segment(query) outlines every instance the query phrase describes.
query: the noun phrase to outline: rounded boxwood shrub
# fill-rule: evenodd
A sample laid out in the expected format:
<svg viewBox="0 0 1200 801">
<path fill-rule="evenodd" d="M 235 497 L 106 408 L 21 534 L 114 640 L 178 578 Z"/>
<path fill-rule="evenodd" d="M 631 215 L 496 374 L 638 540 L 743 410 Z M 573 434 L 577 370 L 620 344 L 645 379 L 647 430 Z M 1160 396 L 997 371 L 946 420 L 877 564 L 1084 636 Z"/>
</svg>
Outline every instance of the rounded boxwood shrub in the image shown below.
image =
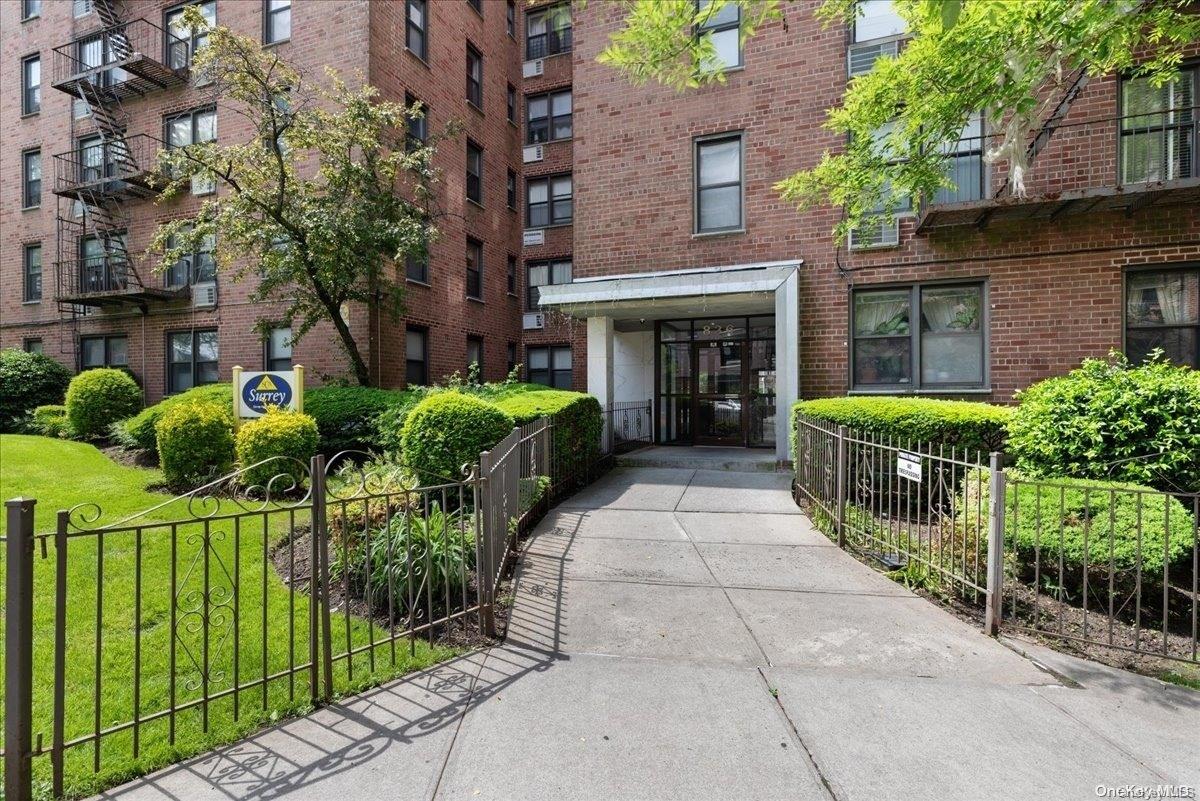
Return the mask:
<svg viewBox="0 0 1200 801">
<path fill-rule="evenodd" d="M 107 432 L 112 423 L 135 415 L 142 408 L 142 392 L 132 377 L 122 370 L 111 368 L 96 368 L 80 373 L 72 379 L 67 389 L 65 403 L 72 432 L 75 436 L 87 438 L 99 436 Z"/>
<path fill-rule="evenodd" d="M 37 406 L 32 413 L 32 426 L 35 432 L 44 436 L 55 438 L 67 438 L 71 434 L 66 414 L 66 406 L 58 404 Z"/>
<path fill-rule="evenodd" d="M 416 403 L 417 393 L 410 391 L 399 391 L 365 387 L 342 387 L 333 386 L 315 388 L 305 392 L 304 412 L 314 418 L 320 435 L 319 450 L 329 456 L 345 450 L 379 450 L 386 448 L 386 439 L 382 434 L 381 416 L 398 407 L 408 409 Z M 395 428 L 395 422 L 390 422 L 388 428 Z"/>
<path fill-rule="evenodd" d="M 317 425 L 310 415 L 270 408 L 265 415 L 242 424 L 237 433 L 235 445 L 239 468 L 245 471 L 241 478 L 242 484 L 253 487 L 269 488 L 273 495 L 299 487 L 307 475 L 310 460 L 317 451 L 319 436 Z"/>
<path fill-rule="evenodd" d="M 405 463 L 420 474 L 423 481 L 437 482 L 462 479 L 462 466 L 476 463 L 481 452 L 488 450 L 510 433 L 514 425 L 513 417 L 494 405 L 469 395 L 448 391 L 432 395 L 418 403 L 407 416 L 401 436 L 402 452 Z"/>
<path fill-rule="evenodd" d="M 884 438 L 893 438 L 900 442 L 925 443 L 987 453 L 1001 449 L 1005 441 L 1006 427 L 1012 415 L 1011 408 L 984 403 L 909 397 L 870 396 L 829 398 L 801 401 L 793 406 L 793 417 L 801 415 L 832 425 L 844 425 L 857 431 Z"/>
<path fill-rule="evenodd" d="M 232 405 L 232 389 L 230 384 L 211 384 L 195 387 L 182 393 L 165 398 L 159 403 L 147 407 L 135 415 L 125 420 L 114 423 L 111 428 L 111 434 L 115 440 L 126 447 L 148 451 L 157 451 L 156 425 L 166 411 L 179 404 L 200 401 L 211 402 L 231 411 Z"/>
<path fill-rule="evenodd" d="M 1020 403 L 1008 427 L 1008 449 L 1018 468 L 1032 475 L 1068 475 L 1074 477 L 1119 480 L 1147 485 L 1166 491 L 1200 492 L 1200 372 L 1156 359 L 1136 367 L 1116 353 L 1110 360 L 1090 359 L 1066 375 L 1038 382 L 1017 395 Z"/>
<path fill-rule="evenodd" d="M 156 438 L 161 465 L 167 484 L 178 489 L 189 489 L 219 477 L 231 471 L 234 447 L 231 410 L 211 402 L 193 400 L 173 404 L 156 423 Z"/>
<path fill-rule="evenodd" d="M 15 349 L 0 350 L 0 431 L 14 431 L 21 427 L 28 413 L 38 406 L 61 403 L 71 379 L 71 371 L 48 356 Z"/>
</svg>

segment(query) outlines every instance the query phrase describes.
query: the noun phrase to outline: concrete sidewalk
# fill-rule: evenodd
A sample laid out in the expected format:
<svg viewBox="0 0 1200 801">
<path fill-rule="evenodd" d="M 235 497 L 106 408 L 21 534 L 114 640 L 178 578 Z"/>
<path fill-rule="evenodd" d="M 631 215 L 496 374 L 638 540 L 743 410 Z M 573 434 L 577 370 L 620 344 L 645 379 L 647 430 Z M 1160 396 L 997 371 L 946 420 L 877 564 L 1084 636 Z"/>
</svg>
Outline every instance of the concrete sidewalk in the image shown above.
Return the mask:
<svg viewBox="0 0 1200 801">
<path fill-rule="evenodd" d="M 521 560 L 507 644 L 397 682 L 110 792 L 104 797 L 128 799 L 839 799 L 1091 799 L 1099 786 L 1200 785 L 1200 694 L 1020 643 L 999 643 L 839 551 L 791 504 L 786 474 L 621 467 L 559 506 L 541 525 Z"/>
</svg>

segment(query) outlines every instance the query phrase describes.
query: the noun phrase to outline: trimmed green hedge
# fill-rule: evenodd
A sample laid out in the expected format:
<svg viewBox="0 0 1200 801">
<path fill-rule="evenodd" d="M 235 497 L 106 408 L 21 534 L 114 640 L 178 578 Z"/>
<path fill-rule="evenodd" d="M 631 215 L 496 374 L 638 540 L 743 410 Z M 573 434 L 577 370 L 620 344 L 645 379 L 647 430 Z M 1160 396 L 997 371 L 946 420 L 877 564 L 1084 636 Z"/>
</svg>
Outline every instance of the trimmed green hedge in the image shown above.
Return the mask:
<svg viewBox="0 0 1200 801">
<path fill-rule="evenodd" d="M 1023 579 L 1032 580 L 1036 554 L 1040 553 L 1041 574 L 1057 581 L 1061 556 L 1066 583 L 1073 588 L 1081 585 L 1085 551 L 1089 570 L 1089 579 L 1107 582 L 1110 558 L 1114 569 L 1114 581 L 1124 587 L 1136 584 L 1136 566 L 1142 566 L 1142 584 L 1162 584 L 1164 565 L 1181 570 L 1190 570 L 1195 533 L 1193 517 L 1187 507 L 1174 497 L 1137 484 L 1066 478 L 1031 479 L 1009 468 L 1005 473 L 1018 480 L 1008 484 L 1005 521 L 1006 553 L 1017 560 L 1015 566 Z M 990 470 L 982 468 L 969 471 L 958 499 L 961 525 L 976 526 L 976 509 L 988 509 Z M 978 524 L 985 527 L 988 519 L 984 514 Z M 976 533 L 986 539 L 986 529 Z"/>
<path fill-rule="evenodd" d="M 62 403 L 71 378 L 71 372 L 64 366 L 47 356 L 16 349 L 0 349 L 0 432 L 16 431 L 22 427 L 29 412 L 40 406 Z"/>
<path fill-rule="evenodd" d="M 236 453 L 240 469 L 246 469 L 241 482 L 248 486 L 270 489 L 272 495 L 298 487 L 308 473 L 309 460 L 317 451 L 319 436 L 317 425 L 310 415 L 270 408 L 265 415 L 242 424 L 236 434 Z M 291 481 L 283 479 L 273 480 L 282 475 L 288 476 Z M 256 463 L 271 459 L 261 466 Z M 273 460 L 272 457 L 287 457 Z"/>
<path fill-rule="evenodd" d="M 515 424 L 513 418 L 495 405 L 475 397 L 457 392 L 445 391 L 430 396 L 420 402 L 407 416 L 401 438 L 404 462 L 421 475 L 423 481 L 461 480 L 463 466 L 475 463 L 481 452 L 488 450 L 510 433 Z"/>
<path fill-rule="evenodd" d="M 831 398 L 801 401 L 793 406 L 793 438 L 795 434 L 796 416 L 801 414 L 834 425 L 844 425 L 858 431 L 886 438 L 893 437 L 902 442 L 907 441 L 938 444 L 985 453 L 1002 449 L 1006 435 L 1006 427 L 1013 413 L 1010 408 L 985 403 L 909 397 L 864 396 Z"/>
<path fill-rule="evenodd" d="M 191 489 L 230 472 L 234 450 L 232 410 L 212 402 L 194 398 L 188 401 L 172 403 L 156 422 L 156 438 L 161 465 L 166 483 L 177 490 Z"/>
<path fill-rule="evenodd" d="M 98 368 L 85 371 L 77 375 L 71 380 L 66 393 L 65 404 L 72 434 L 77 437 L 90 438 L 105 434 L 113 422 L 132 417 L 142 408 L 142 391 L 132 377 L 122 370 L 111 368 Z"/>
<path fill-rule="evenodd" d="M 305 392 L 303 411 L 315 420 L 320 436 L 319 451 L 330 456 L 344 450 L 382 450 L 388 445 L 399 445 L 384 437 L 381 416 L 387 413 L 410 410 L 424 394 L 418 390 L 397 391 L 373 388 L 332 386 L 311 389 Z M 386 430 L 394 430 L 396 424 L 393 420 Z"/>
<path fill-rule="evenodd" d="M 1017 394 L 1020 402 L 1009 425 L 1008 447 L 1017 467 L 1033 475 L 1056 475 L 1135 482 L 1167 491 L 1200 492 L 1200 371 L 1156 360 L 1136 367 L 1117 354 L 1111 360 L 1089 359 L 1068 374 L 1042 381 Z"/>
<path fill-rule="evenodd" d="M 179 394 L 168 397 L 157 404 L 147 407 L 129 419 L 115 423 L 111 428 L 111 434 L 116 441 L 127 447 L 150 451 L 156 451 L 158 446 L 155 432 L 157 423 L 167 411 L 179 404 L 197 402 L 209 402 L 220 406 L 232 414 L 232 389 L 230 384 L 213 384 L 199 386 Z"/>
<path fill-rule="evenodd" d="M 542 389 L 507 396 L 495 402 L 498 407 L 512 416 L 518 425 L 524 425 L 544 416 L 553 417 L 555 424 L 553 444 L 556 464 L 577 460 L 586 460 L 594 457 L 599 451 L 603 425 L 602 410 L 596 398 L 587 394 L 568 391 Z"/>
</svg>

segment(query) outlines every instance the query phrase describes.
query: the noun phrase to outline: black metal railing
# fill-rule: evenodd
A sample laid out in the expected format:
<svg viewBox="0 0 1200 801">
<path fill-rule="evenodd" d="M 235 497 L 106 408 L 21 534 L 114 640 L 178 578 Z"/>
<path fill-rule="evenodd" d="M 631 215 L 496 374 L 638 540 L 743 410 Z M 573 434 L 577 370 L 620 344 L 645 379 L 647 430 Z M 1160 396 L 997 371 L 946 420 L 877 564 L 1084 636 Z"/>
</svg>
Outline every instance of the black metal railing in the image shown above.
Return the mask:
<svg viewBox="0 0 1200 801">
<path fill-rule="evenodd" d="M 152 192 L 158 183 L 157 155 L 163 146 L 162 141 L 145 133 L 122 138 L 82 143 L 74 149 L 55 155 L 55 191 L 59 194 L 75 196 L 91 194 L 103 197 Z"/>
<path fill-rule="evenodd" d="M 141 288 L 140 280 L 130 261 L 130 255 L 123 253 L 104 254 L 57 262 L 57 296 L 60 300 L 126 292 Z"/>
<path fill-rule="evenodd" d="M 178 36 L 146 19 L 140 18 L 89 32 L 53 49 L 53 85 L 74 95 L 78 92 L 77 84 L 82 81 L 101 94 L 130 82 L 144 82 L 159 87 L 178 82 L 188 65 L 190 43 L 188 39 Z"/>
<path fill-rule="evenodd" d="M 612 404 L 605 408 L 605 428 L 603 440 L 607 451 L 616 454 L 624 453 L 653 444 L 653 410 L 651 401 L 624 402 Z"/>
</svg>

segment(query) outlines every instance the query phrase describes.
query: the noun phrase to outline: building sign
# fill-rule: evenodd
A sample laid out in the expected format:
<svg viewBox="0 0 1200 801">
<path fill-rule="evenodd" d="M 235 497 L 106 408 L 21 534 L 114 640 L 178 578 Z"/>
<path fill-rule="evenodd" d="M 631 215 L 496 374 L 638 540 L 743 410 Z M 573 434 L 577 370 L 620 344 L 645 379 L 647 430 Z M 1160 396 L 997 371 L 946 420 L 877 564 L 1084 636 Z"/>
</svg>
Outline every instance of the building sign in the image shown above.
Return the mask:
<svg viewBox="0 0 1200 801">
<path fill-rule="evenodd" d="M 235 420 L 261 417 L 271 407 L 295 411 L 303 411 L 303 367 L 297 364 L 292 371 L 244 372 L 240 367 L 233 367 L 234 396 L 233 400 Z"/>
<path fill-rule="evenodd" d="M 898 451 L 897 455 L 896 470 L 897 474 L 901 477 L 913 481 L 920 482 L 922 479 L 922 461 L 919 455 L 902 451 Z"/>
</svg>

